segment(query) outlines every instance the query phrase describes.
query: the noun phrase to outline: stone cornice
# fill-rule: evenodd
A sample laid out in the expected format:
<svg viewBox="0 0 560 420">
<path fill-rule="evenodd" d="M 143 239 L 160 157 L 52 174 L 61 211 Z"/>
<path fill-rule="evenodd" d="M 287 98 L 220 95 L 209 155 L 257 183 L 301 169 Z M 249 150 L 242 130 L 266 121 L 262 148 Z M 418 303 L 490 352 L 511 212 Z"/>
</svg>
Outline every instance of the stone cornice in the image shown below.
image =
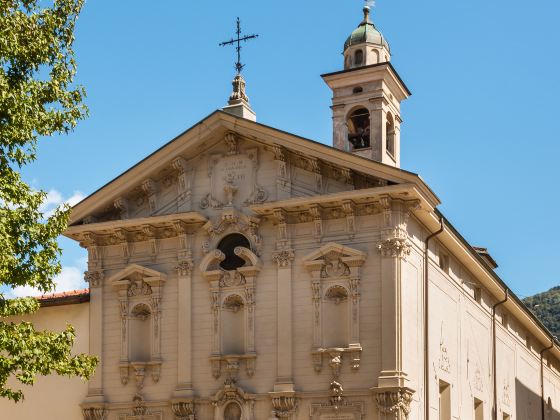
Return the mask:
<svg viewBox="0 0 560 420">
<path fill-rule="evenodd" d="M 415 205 L 413 211 L 422 210 L 433 210 L 434 203 L 430 202 L 413 184 L 401 184 L 390 186 L 347 191 L 316 196 L 300 197 L 256 205 L 250 207 L 257 214 L 263 216 L 270 216 L 276 219 L 280 209 L 289 214 L 307 212 L 319 206 L 332 212 L 340 211 L 340 217 L 347 215 L 350 208 L 355 208 L 357 216 L 361 212 L 365 214 L 379 213 L 382 209 L 382 204 L 381 200 L 389 197 L 406 201 L 414 201 Z M 330 218 L 328 212 L 322 216 L 326 219 Z"/>
<path fill-rule="evenodd" d="M 81 241 L 84 234 L 91 234 L 99 236 L 106 235 L 112 235 L 117 231 L 123 233 L 140 232 L 145 233 L 148 228 L 165 229 L 169 229 L 173 231 L 173 237 L 183 232 L 178 231 L 177 226 L 180 226 L 183 231 L 190 225 L 202 225 L 207 222 L 207 218 L 197 212 L 189 212 L 187 213 L 182 213 L 132 219 L 110 221 L 72 226 L 67 229 L 64 233 L 65 236 L 75 240 Z"/>
</svg>

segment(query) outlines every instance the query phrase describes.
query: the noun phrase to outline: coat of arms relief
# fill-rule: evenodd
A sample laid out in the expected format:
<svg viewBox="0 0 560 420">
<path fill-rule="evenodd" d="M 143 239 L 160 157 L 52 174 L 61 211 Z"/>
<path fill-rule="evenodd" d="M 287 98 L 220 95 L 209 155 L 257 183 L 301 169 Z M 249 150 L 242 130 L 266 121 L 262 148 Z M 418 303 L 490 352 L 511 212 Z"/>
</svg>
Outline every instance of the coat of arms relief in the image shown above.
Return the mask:
<svg viewBox="0 0 560 420">
<path fill-rule="evenodd" d="M 218 209 L 260 203 L 266 201 L 268 194 L 257 182 L 258 158 L 258 148 L 250 148 L 243 151 L 239 150 L 239 137 L 233 133 L 228 133 L 223 140 L 229 148 L 227 154 L 212 154 L 208 160 L 208 175 L 210 179 L 210 191 L 201 201 L 199 206 L 203 209 L 211 208 Z"/>
</svg>

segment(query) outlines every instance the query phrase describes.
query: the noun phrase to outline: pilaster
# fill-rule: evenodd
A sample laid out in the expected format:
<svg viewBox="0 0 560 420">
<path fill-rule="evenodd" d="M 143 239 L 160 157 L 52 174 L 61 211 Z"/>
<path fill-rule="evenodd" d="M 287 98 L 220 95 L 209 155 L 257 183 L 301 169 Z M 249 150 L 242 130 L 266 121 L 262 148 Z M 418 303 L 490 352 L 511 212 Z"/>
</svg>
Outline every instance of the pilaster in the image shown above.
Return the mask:
<svg viewBox="0 0 560 420">
<path fill-rule="evenodd" d="M 103 358 L 101 357 L 103 353 L 103 281 L 104 279 L 103 270 L 99 269 L 85 271 L 84 278 L 89 284 L 90 301 L 89 308 L 89 353 L 98 357 L 99 361 L 94 375 L 88 382 L 88 392 L 85 402 L 100 403 L 104 401 L 103 392 Z M 103 417 L 89 417 L 93 419 L 103 419 Z M 97 416 L 99 411 L 95 411 Z"/>
<path fill-rule="evenodd" d="M 405 388 L 408 381 L 407 375 L 403 370 L 403 327 L 402 323 L 403 303 L 403 280 L 406 258 L 410 253 L 410 244 L 408 238 L 407 225 L 410 212 L 419 203 L 396 200 L 386 197 L 381 200 L 381 206 L 383 210 L 383 221 L 382 237 L 377 247 L 381 257 L 381 327 L 382 331 L 381 341 L 385 347 L 381 357 L 382 361 L 382 368 L 378 383 L 379 388 Z"/>
<path fill-rule="evenodd" d="M 293 364 L 292 311 L 292 265 L 294 258 L 294 251 L 290 249 L 276 251 L 272 257 L 273 261 L 277 264 L 277 379 L 273 390 L 285 392 L 288 391 L 293 391 Z"/>
</svg>

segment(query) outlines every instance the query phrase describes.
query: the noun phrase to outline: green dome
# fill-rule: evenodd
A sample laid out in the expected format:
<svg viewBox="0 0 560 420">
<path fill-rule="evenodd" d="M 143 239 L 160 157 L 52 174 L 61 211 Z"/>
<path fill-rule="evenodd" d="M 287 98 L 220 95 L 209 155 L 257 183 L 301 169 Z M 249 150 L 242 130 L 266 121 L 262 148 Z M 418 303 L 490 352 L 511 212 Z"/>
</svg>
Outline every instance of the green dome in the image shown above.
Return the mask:
<svg viewBox="0 0 560 420">
<path fill-rule="evenodd" d="M 364 7 L 364 19 L 348 38 L 344 45 L 344 50 L 351 46 L 366 43 L 370 43 L 385 46 L 389 51 L 390 49 L 388 43 L 380 32 L 376 28 L 369 18 L 369 7 Z"/>
</svg>

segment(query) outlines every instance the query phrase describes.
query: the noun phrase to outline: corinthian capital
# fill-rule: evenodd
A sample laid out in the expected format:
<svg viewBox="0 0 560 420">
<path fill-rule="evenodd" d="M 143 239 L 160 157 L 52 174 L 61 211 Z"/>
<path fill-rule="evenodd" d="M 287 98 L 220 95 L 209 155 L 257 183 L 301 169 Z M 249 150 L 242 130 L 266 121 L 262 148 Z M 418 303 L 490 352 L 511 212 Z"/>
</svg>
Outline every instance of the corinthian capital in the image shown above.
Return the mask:
<svg viewBox="0 0 560 420">
<path fill-rule="evenodd" d="M 402 258 L 404 259 L 411 254 L 411 248 L 410 244 L 406 238 L 389 238 L 379 242 L 377 246 L 378 251 L 383 257 Z"/>
<path fill-rule="evenodd" d="M 274 253 L 273 252 L 272 258 L 274 262 L 276 262 L 279 268 L 284 268 L 289 267 L 291 263 L 294 259 L 295 255 L 293 250 L 281 250 L 283 251 L 278 251 Z"/>
<path fill-rule="evenodd" d="M 410 407 L 414 391 L 408 388 L 390 388 L 386 389 L 379 388 L 374 389 L 375 397 L 381 419 L 389 418 L 397 420 L 407 420 L 410 412 Z"/>
<path fill-rule="evenodd" d="M 191 259 L 186 259 L 178 262 L 178 265 L 176 266 L 179 276 L 190 276 L 192 272 L 193 267 L 193 263 Z"/>
</svg>

